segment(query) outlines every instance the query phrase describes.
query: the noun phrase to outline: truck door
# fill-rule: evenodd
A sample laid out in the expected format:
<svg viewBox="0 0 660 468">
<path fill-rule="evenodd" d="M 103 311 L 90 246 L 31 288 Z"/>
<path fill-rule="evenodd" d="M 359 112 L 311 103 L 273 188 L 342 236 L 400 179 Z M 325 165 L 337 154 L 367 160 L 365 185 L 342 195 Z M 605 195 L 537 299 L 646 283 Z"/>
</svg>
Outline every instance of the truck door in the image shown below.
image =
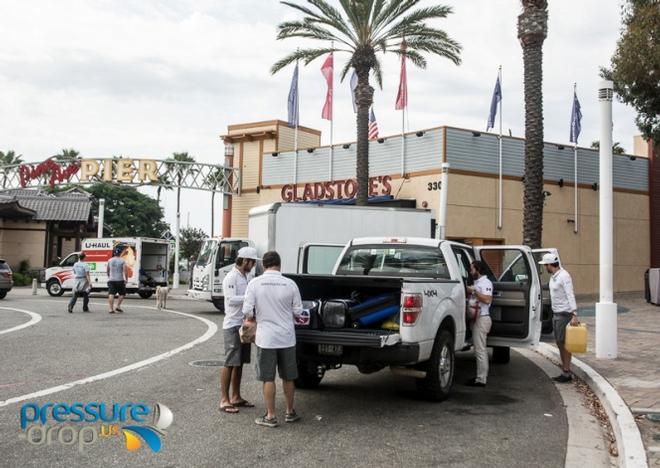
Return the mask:
<svg viewBox="0 0 660 468">
<path fill-rule="evenodd" d="M 493 300 L 490 310 L 492 326 L 488 339 L 488 345 L 505 347 L 526 346 L 538 344 L 541 331 L 541 291 L 538 273 L 531 249 L 525 246 L 488 246 L 473 248 L 477 258 L 485 263 L 489 270 L 489 278 L 493 283 Z"/>
<path fill-rule="evenodd" d="M 227 240 L 219 242 L 215 255 L 212 286 L 212 296 L 222 295 L 222 283 L 224 278 L 234 265 L 238 255 L 238 251 L 244 247 L 250 246 L 250 242 L 243 240 Z"/>
<path fill-rule="evenodd" d="M 344 244 L 314 243 L 306 243 L 299 248 L 297 273 L 321 275 L 327 275 L 331 274 L 338 259 L 344 248 Z"/>
</svg>

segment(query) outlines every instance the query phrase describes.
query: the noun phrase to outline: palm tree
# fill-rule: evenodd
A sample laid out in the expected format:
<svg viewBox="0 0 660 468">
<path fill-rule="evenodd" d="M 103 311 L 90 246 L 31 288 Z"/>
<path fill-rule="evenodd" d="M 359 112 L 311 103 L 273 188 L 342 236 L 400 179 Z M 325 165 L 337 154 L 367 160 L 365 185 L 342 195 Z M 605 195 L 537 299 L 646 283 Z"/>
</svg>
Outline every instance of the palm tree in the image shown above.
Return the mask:
<svg viewBox="0 0 660 468">
<path fill-rule="evenodd" d="M 278 40 L 296 37 L 321 41 L 325 43 L 324 47 L 299 49 L 274 64 L 271 69 L 272 74 L 301 59 L 305 65 L 330 52 L 344 52 L 350 55 L 342 71 L 342 81 L 352 66 L 358 78 L 356 93 L 357 109 L 357 147 L 356 170 L 358 187 L 357 205 L 366 205 L 368 198 L 369 161 L 368 154 L 368 114 L 373 101 L 374 90 L 370 85 L 370 73 L 382 89 L 382 70 L 378 53 L 390 52 L 407 58 L 418 67 L 425 68 L 427 63 L 424 54 L 434 54 L 448 59 L 459 65 L 461 46 L 441 30 L 427 25 L 427 20 L 444 18 L 453 11 L 450 7 L 440 5 L 417 9 L 413 9 L 420 0 L 340 0 L 341 10 L 331 6 L 327 0 L 307 0 L 309 7 L 286 1 L 282 3 L 304 14 L 303 20 L 285 21 L 279 25 Z"/>
<path fill-rule="evenodd" d="M 157 199 L 157 203 L 160 204 L 161 192 L 164 187 L 167 190 L 172 190 L 171 183 L 171 181 L 168 174 L 166 172 L 165 174 L 158 176 Z"/>
<path fill-rule="evenodd" d="M 9 166 L 18 165 L 23 163 L 22 155 L 16 155 L 15 151 L 9 150 L 5 152 L 0 151 L 0 165 L 3 169 L 3 183 L 2 187 L 5 188 L 7 180 L 9 169 L 4 166 Z"/>
<path fill-rule="evenodd" d="M 172 157 L 167 159 L 165 162 L 169 172 L 173 174 L 177 182 L 177 213 L 180 213 L 180 194 L 182 182 L 186 175 L 193 173 L 195 170 L 189 163 L 195 163 L 195 158 L 186 152 L 182 152 L 180 153 L 173 153 Z"/>
<path fill-rule="evenodd" d="M 544 204 L 543 187 L 543 113 L 542 90 L 542 47 L 547 34 L 547 23 L 548 17 L 547 0 L 522 0 L 523 11 L 518 18 L 518 35 L 523 51 L 524 74 L 525 122 L 525 145 L 524 149 L 525 157 L 523 230 L 523 243 L 533 248 L 540 248 L 542 241 L 543 209 Z"/>
<path fill-rule="evenodd" d="M 625 150 L 620 144 L 620 142 L 614 142 L 612 146 L 612 153 L 620 155 L 621 154 L 625 154 Z M 598 149 L 600 148 L 600 144 L 599 140 L 593 140 L 590 147 L 593 149 Z"/>
<path fill-rule="evenodd" d="M 225 167 L 218 167 L 209 174 L 206 179 L 206 184 L 212 187 L 213 191 L 211 197 L 211 237 L 215 236 L 214 235 L 214 213 L 215 215 L 214 201 L 216 193 L 216 189 L 219 184 L 225 179 Z"/>
<path fill-rule="evenodd" d="M 61 153 L 54 155 L 55 160 L 62 163 L 71 162 L 80 159 L 80 153 L 76 150 L 72 148 L 67 149 L 61 149 Z"/>
</svg>

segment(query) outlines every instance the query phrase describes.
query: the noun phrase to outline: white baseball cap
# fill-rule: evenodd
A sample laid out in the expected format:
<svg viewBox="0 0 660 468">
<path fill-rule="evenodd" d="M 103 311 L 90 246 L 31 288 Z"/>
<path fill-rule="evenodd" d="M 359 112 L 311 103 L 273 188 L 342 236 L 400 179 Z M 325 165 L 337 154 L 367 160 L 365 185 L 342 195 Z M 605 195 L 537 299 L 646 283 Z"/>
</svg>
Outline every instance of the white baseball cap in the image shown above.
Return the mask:
<svg viewBox="0 0 660 468">
<path fill-rule="evenodd" d="M 542 265 L 552 264 L 559 263 L 559 260 L 556 254 L 550 253 L 546 253 L 538 263 Z"/>
<path fill-rule="evenodd" d="M 237 257 L 240 258 L 247 259 L 260 260 L 260 258 L 258 257 L 256 249 L 251 247 L 242 247 L 238 252 Z"/>
</svg>

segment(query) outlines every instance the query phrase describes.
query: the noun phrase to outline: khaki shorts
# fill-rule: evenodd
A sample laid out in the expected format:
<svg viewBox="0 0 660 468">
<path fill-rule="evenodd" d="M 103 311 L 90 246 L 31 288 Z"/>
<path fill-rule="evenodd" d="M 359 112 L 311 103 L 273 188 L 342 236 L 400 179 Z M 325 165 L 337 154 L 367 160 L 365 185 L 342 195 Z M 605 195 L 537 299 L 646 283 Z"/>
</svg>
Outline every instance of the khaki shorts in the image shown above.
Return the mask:
<svg viewBox="0 0 660 468">
<path fill-rule="evenodd" d="M 257 347 L 257 355 L 256 370 L 257 380 L 264 382 L 270 382 L 275 380 L 275 375 L 276 367 L 279 376 L 282 380 L 289 381 L 297 379 L 298 375 L 296 351 L 296 346 L 288 348 L 276 349 L 268 349 Z"/>
</svg>

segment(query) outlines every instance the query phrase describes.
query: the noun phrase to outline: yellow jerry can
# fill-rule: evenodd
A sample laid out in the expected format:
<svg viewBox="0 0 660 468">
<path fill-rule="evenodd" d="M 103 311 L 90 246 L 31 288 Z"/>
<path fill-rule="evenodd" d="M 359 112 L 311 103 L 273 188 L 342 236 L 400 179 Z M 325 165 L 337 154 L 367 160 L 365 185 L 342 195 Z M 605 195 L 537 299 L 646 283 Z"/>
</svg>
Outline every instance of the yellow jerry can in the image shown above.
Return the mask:
<svg viewBox="0 0 660 468">
<path fill-rule="evenodd" d="M 568 325 L 565 331 L 565 349 L 571 353 L 587 353 L 587 348 L 588 334 L 586 324 L 581 323 L 576 326 Z"/>
</svg>

